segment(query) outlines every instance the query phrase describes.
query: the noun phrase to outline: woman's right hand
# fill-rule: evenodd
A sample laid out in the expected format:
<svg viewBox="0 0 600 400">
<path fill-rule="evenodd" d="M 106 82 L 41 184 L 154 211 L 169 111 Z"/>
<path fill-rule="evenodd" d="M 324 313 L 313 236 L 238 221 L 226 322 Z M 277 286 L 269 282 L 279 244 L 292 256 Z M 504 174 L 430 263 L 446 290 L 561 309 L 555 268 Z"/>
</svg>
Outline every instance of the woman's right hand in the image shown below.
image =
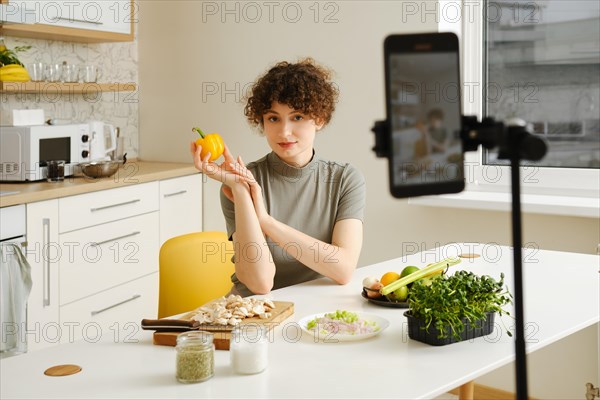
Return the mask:
<svg viewBox="0 0 600 400">
<path fill-rule="evenodd" d="M 201 158 L 202 147 L 194 142 L 190 142 L 190 151 L 192 155 L 195 167 L 209 177 L 223 183 L 232 189 L 237 184 L 242 184 L 246 185 L 245 181 L 239 176 L 231 166 L 235 161 L 228 148 L 225 144 L 223 156 L 224 156 L 224 161 L 220 164 L 209 161 L 211 153 L 205 155 L 204 159 Z"/>
</svg>

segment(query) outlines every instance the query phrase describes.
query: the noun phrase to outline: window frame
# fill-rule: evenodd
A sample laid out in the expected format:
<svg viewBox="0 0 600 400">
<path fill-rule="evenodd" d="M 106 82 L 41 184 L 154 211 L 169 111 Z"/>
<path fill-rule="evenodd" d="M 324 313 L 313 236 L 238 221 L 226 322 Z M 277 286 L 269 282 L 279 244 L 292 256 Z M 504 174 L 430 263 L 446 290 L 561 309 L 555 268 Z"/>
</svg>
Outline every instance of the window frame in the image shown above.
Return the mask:
<svg viewBox="0 0 600 400">
<path fill-rule="evenodd" d="M 600 170 L 572 168 L 548 167 L 521 167 L 521 206 L 524 213 L 580 217 L 600 219 Z M 462 99 L 463 115 L 477 116 L 480 120 L 483 113 L 483 34 L 484 10 L 489 0 L 438 0 L 438 32 L 454 32 L 459 37 L 460 48 L 461 77 L 463 84 Z M 510 166 L 483 165 L 483 152 L 480 147 L 478 151 L 465 153 L 465 189 L 462 193 L 433 196 L 424 196 L 408 199 L 409 204 L 424 206 L 445 207 L 474 210 L 511 211 Z M 462 12 L 458 18 L 445 18 L 445 7 Z"/>
<path fill-rule="evenodd" d="M 489 0 L 484 0 L 478 8 L 474 0 L 461 0 L 461 8 L 463 12 L 459 34 L 461 45 L 461 64 L 463 83 L 463 115 L 474 115 L 481 119 L 483 113 L 484 45 L 484 12 Z M 600 197 L 600 169 L 549 167 L 531 167 L 521 167 L 521 189 L 523 193 L 546 195 L 583 197 Z M 467 184 L 467 190 L 495 192 L 505 192 L 510 190 L 510 170 L 508 166 L 487 165 L 483 164 L 483 150 L 465 154 L 465 176 Z M 440 30 L 448 27 L 440 16 Z M 466 91 L 472 87 L 479 89 Z"/>
</svg>

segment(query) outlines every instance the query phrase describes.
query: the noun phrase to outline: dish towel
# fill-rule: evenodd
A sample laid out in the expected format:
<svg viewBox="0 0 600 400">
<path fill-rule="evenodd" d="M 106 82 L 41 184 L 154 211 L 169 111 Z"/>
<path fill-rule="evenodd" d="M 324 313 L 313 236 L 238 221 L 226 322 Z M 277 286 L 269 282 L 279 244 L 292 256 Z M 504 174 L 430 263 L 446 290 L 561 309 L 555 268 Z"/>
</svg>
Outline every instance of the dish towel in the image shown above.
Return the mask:
<svg viewBox="0 0 600 400">
<path fill-rule="evenodd" d="M 27 346 L 25 333 L 26 327 L 26 307 L 28 298 L 32 287 L 31 268 L 20 247 L 17 243 L 7 242 L 0 244 L 0 296 L 1 300 L 0 311 L 0 352 L 21 353 L 27 351 Z"/>
</svg>

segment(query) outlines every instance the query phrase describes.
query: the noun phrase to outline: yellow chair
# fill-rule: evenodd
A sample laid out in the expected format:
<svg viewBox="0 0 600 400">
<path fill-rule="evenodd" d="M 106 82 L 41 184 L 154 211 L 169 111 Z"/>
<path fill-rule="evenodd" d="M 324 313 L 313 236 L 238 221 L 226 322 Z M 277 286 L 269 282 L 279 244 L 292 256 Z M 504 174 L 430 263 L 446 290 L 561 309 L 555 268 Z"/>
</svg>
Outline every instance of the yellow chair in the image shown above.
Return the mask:
<svg viewBox="0 0 600 400">
<path fill-rule="evenodd" d="M 212 300 L 227 294 L 233 285 L 230 278 L 234 271 L 234 264 L 230 261 L 233 254 L 233 243 L 229 241 L 225 232 L 199 232 L 178 236 L 167 240 L 161 247 L 159 257 L 159 296 L 158 319 L 190 311 Z"/>
</svg>

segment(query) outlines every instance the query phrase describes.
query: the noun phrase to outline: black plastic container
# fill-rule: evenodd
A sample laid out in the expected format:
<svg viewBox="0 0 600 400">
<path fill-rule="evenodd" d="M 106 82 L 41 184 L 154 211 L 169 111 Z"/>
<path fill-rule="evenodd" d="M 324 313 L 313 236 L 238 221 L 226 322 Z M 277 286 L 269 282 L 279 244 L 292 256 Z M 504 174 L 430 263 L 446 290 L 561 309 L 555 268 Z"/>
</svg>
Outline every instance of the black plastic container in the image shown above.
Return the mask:
<svg viewBox="0 0 600 400">
<path fill-rule="evenodd" d="M 423 319 L 412 316 L 410 309 L 403 314 L 407 317 L 408 323 L 408 330 L 409 338 L 428 344 L 436 346 L 440 346 L 471 339 L 478 337 L 487 335 L 493 332 L 494 326 L 495 313 L 489 311 L 486 315 L 486 319 L 482 321 L 477 321 L 471 325 L 466 319 L 462 320 L 466 328 L 459 334 L 460 340 L 453 336 L 450 327 L 445 328 L 447 337 L 443 338 L 438 338 L 440 332 L 435 325 L 435 320 L 431 323 L 428 329 L 424 329 L 426 325 Z"/>
</svg>

